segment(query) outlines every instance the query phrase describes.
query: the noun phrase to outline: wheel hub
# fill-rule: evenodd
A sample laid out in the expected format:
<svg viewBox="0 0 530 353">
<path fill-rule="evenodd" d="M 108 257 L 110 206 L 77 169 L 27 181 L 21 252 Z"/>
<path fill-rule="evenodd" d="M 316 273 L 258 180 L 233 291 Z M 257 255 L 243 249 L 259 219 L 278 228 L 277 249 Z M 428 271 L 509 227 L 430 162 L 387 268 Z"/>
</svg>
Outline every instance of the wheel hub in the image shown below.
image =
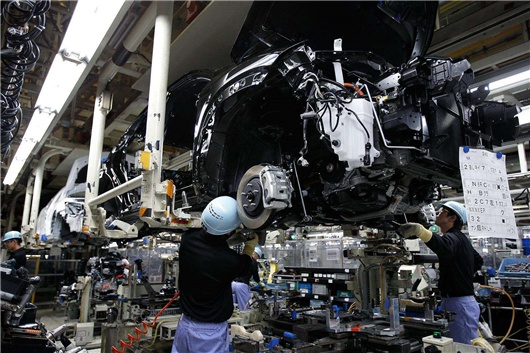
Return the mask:
<svg viewBox="0 0 530 353">
<path fill-rule="evenodd" d="M 258 178 L 257 177 L 248 181 L 246 185 L 245 185 L 241 194 L 242 196 L 242 206 L 245 211 L 245 213 L 252 217 L 256 217 L 263 211 L 262 192 L 262 188 Z"/>
</svg>

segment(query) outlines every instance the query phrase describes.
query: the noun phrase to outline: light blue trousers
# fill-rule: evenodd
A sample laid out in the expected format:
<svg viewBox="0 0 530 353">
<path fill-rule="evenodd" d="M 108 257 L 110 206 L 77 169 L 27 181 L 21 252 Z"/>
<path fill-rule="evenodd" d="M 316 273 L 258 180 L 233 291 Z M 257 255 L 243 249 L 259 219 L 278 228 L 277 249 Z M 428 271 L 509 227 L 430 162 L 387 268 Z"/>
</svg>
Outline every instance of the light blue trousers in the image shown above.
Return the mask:
<svg viewBox="0 0 530 353">
<path fill-rule="evenodd" d="M 250 286 L 245 283 L 237 282 L 232 282 L 231 287 L 232 285 L 232 292 L 235 298 L 234 303 L 237 303 L 240 311 L 244 311 L 249 310 L 249 302 L 251 295 Z"/>
<path fill-rule="evenodd" d="M 184 315 L 182 315 L 177 327 L 171 353 L 228 353 L 229 349 L 229 341 L 228 322 L 216 323 L 207 323 L 194 320 Z"/>
<path fill-rule="evenodd" d="M 456 342 L 466 344 L 470 344 L 473 339 L 478 337 L 478 324 L 480 316 L 480 308 L 473 295 L 460 297 L 442 298 L 442 308 L 443 310 L 456 313 L 454 321 L 449 322 L 450 337 Z"/>
</svg>

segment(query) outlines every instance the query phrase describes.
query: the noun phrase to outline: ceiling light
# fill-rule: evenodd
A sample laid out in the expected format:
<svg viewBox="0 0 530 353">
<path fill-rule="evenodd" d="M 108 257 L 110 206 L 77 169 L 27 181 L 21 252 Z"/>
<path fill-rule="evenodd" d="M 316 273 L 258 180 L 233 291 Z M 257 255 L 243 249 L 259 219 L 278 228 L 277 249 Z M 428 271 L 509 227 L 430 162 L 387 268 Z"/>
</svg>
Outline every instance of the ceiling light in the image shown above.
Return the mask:
<svg viewBox="0 0 530 353">
<path fill-rule="evenodd" d="M 116 18 L 120 10 L 124 4 L 124 0 L 78 0 L 73 16 L 61 45 L 60 51 L 65 50 L 69 53 L 74 53 L 81 57 L 85 57 L 88 63 L 100 45 L 108 30 Z"/>
<path fill-rule="evenodd" d="M 34 113 L 30 124 L 24 135 L 15 155 L 11 162 L 8 170 L 3 181 L 4 185 L 12 185 L 16 180 L 20 171 L 24 166 L 28 158 L 41 139 L 44 132 L 39 126 L 41 124 L 44 126 L 52 121 L 56 113 L 48 110 L 37 109 Z"/>
<path fill-rule="evenodd" d="M 37 108 L 46 109 L 52 111 L 59 112 L 66 103 L 67 98 L 74 88 L 86 67 L 86 63 L 76 63 L 64 60 L 60 54 L 55 56 L 55 57 L 39 95 L 35 104 Z M 47 130 L 42 128 L 43 124 L 37 121 L 37 122 L 41 127 L 42 135 Z M 30 124 L 30 126 L 36 121 L 32 117 Z"/>
<path fill-rule="evenodd" d="M 97 52 L 102 50 L 109 38 L 111 33 L 110 29 L 117 26 L 124 13 L 131 4 L 131 1 L 119 0 L 78 0 L 77 4 L 58 53 L 54 59 L 36 102 L 35 110 L 28 127 L 12 161 L 3 182 L 4 186 L 13 184 L 26 163 L 39 147 L 42 140 L 45 139 L 72 99 L 79 87 L 90 71 L 93 59 Z"/>
</svg>

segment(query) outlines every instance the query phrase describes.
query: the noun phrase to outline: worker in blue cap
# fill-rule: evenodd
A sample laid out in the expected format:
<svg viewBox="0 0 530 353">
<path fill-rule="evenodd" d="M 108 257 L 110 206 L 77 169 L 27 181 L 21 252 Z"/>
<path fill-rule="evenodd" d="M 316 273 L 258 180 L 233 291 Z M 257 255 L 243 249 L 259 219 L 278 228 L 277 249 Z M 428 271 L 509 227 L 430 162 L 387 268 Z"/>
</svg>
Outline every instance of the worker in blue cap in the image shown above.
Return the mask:
<svg viewBox="0 0 530 353">
<path fill-rule="evenodd" d="M 179 273 L 180 307 L 183 313 L 177 327 L 171 353 L 227 353 L 229 349 L 229 341 L 228 320 L 234 311 L 231 283 L 237 277 L 250 274 L 253 252 L 258 241 L 258 237 L 255 233 L 244 244 L 242 255 L 229 247 L 227 240 L 241 224 L 237 211 L 237 200 L 227 196 L 222 196 L 212 200 L 206 207 L 201 216 L 202 228 L 189 230 L 182 234 L 179 252 Z"/>
<path fill-rule="evenodd" d="M 14 268 L 17 270 L 22 267 L 26 267 L 26 258 L 25 249 L 21 246 L 22 240 L 21 233 L 13 230 L 5 233 L 4 237 L 2 241 L 3 246 L 6 248 L 10 255 L 8 260 L 14 260 Z"/>
<path fill-rule="evenodd" d="M 247 275 L 236 278 L 232 283 L 232 290 L 234 294 L 234 302 L 237 303 L 238 307 L 240 311 L 245 311 L 249 310 L 249 303 L 251 296 L 251 292 L 250 281 L 253 280 L 262 288 L 266 288 L 265 284 L 261 281 L 258 270 L 258 266 L 257 259 L 261 258 L 262 254 L 262 251 L 258 244 L 255 248 L 252 257 L 251 273 Z"/>
<path fill-rule="evenodd" d="M 450 201 L 443 204 L 438 211 L 435 223 L 444 235 L 434 233 L 417 223 L 406 223 L 398 228 L 398 233 L 406 238 L 419 237 L 439 258 L 439 277 L 438 287 L 441 293 L 443 310 L 456 313 L 454 321 L 449 323 L 450 336 L 457 343 L 470 344 L 473 339 L 478 337 L 478 326 L 480 315 L 479 305 L 474 298 L 473 274 L 483 266 L 483 259 L 474 249 L 470 241 L 461 230 L 462 226 L 467 222 L 466 210 L 463 204 L 454 201 Z"/>
</svg>

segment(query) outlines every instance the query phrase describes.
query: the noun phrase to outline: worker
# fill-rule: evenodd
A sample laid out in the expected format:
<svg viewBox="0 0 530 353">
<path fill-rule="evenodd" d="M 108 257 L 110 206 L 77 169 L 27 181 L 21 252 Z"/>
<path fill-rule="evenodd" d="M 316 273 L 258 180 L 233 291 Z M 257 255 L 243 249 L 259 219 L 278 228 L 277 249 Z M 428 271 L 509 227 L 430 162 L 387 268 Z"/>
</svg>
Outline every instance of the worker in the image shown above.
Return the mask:
<svg viewBox="0 0 530 353">
<path fill-rule="evenodd" d="M 239 311 L 245 311 L 249 310 L 249 302 L 251 297 L 251 293 L 250 280 L 254 280 L 262 288 L 266 288 L 265 284 L 261 280 L 258 271 L 258 266 L 257 259 L 261 258 L 262 252 L 259 246 L 256 246 L 253 252 L 252 257 L 251 271 L 250 274 L 244 276 L 238 277 L 232 282 L 232 291 L 234 294 L 234 302 L 238 304 Z"/>
<path fill-rule="evenodd" d="M 441 293 L 443 310 L 456 313 L 454 321 L 449 323 L 450 337 L 456 342 L 470 345 L 472 340 L 478 336 L 478 326 L 480 315 L 480 310 L 474 296 L 473 276 L 476 271 L 480 269 L 483 264 L 483 259 L 474 249 L 470 241 L 461 230 L 462 226 L 467 222 L 466 210 L 463 204 L 454 201 L 450 201 L 443 204 L 438 211 L 435 223 L 444 235 L 439 235 L 430 231 L 418 223 L 407 223 L 399 227 L 398 233 L 406 238 L 417 236 L 439 257 L 439 277 L 438 288 Z"/>
<path fill-rule="evenodd" d="M 229 342 L 228 320 L 232 315 L 234 308 L 232 297 L 231 283 L 236 277 L 248 275 L 251 269 L 251 256 L 258 241 L 258 236 L 252 232 L 252 238 L 246 241 L 241 254 L 230 248 L 226 241 L 241 224 L 237 212 L 237 201 L 225 195 L 212 200 L 206 207 L 201 216 L 202 228 L 189 230 L 182 234 L 179 255 L 179 272 L 180 306 L 183 313 L 177 327 L 171 353 L 221 353 L 228 352 Z"/>
<path fill-rule="evenodd" d="M 6 233 L 5 234 L 2 242 L 5 247 L 10 255 L 8 260 L 14 259 L 14 265 L 13 265 L 16 270 L 20 269 L 22 267 L 26 267 L 26 256 L 25 249 L 21 246 L 22 240 L 21 233 L 13 230 Z"/>
</svg>

